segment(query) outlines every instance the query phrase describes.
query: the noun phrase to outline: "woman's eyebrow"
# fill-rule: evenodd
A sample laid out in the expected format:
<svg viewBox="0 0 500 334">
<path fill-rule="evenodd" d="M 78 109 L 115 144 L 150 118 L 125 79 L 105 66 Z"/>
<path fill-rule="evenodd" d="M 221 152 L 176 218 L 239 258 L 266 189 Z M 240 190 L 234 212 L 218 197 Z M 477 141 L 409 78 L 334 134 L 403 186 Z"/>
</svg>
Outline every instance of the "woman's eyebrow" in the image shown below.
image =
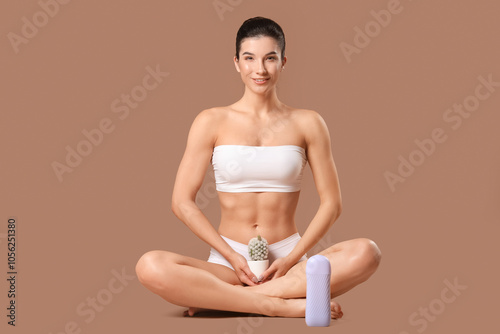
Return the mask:
<svg viewBox="0 0 500 334">
<path fill-rule="evenodd" d="M 249 55 L 254 55 L 252 56 L 256 55 L 250 52 L 245 51 L 245 52 L 242 53 L 242 55 L 247 55 L 245 54 Z M 268 52 L 265 56 L 273 54 L 275 54 L 276 56 L 277 52 L 275 51 L 270 51 L 272 52 Z"/>
</svg>

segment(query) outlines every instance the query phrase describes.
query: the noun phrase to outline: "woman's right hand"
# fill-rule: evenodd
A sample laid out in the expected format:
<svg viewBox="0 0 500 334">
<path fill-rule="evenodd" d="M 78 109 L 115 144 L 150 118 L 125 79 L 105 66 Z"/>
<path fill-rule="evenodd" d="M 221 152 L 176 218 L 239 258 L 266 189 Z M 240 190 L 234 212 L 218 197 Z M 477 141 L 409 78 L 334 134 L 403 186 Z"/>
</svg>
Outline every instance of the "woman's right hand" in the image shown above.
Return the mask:
<svg viewBox="0 0 500 334">
<path fill-rule="evenodd" d="M 248 265 L 247 261 L 245 257 L 238 253 L 234 252 L 230 258 L 229 261 L 232 266 L 233 267 L 238 278 L 242 283 L 249 285 L 255 285 L 258 283 L 258 279 L 251 271 Z"/>
</svg>

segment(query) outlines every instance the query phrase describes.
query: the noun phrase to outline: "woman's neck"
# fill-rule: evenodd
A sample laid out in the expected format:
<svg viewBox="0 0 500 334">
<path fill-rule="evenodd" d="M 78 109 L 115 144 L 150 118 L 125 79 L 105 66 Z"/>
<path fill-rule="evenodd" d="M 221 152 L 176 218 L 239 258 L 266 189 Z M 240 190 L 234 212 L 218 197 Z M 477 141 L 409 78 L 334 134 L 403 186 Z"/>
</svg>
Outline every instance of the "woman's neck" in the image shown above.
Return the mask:
<svg viewBox="0 0 500 334">
<path fill-rule="evenodd" d="M 264 117 L 268 115 L 272 112 L 278 110 L 276 109 L 281 109 L 282 104 L 277 97 L 276 90 L 272 90 L 272 91 L 265 94 L 257 94 L 246 88 L 243 96 L 238 102 L 245 110 L 253 114 L 257 117 Z"/>
</svg>

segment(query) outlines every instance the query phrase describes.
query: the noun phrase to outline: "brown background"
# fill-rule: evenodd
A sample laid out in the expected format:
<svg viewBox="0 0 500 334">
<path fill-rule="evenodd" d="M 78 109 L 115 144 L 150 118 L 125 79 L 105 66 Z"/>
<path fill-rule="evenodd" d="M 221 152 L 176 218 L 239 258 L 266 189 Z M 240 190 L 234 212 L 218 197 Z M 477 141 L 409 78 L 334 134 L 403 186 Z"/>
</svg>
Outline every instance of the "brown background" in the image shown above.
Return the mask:
<svg viewBox="0 0 500 334">
<path fill-rule="evenodd" d="M 10 333 L 60 333 L 73 320 L 84 333 L 228 333 L 293 333 L 334 331 L 338 333 L 419 333 L 420 326 L 411 325 L 408 318 L 421 307 L 438 306 L 445 279 L 468 287 L 427 326 L 425 333 L 497 332 L 498 291 L 497 246 L 500 188 L 499 125 L 500 87 L 455 130 L 442 118 L 446 110 L 474 93 L 480 75 L 500 82 L 499 9 L 497 1 L 401 1 L 402 11 L 348 63 L 339 48 L 341 42 L 353 44 L 355 29 L 375 20 L 369 11 L 386 9 L 390 1 L 232 1 L 231 10 L 218 17 L 212 1 L 74 1 L 60 6 L 59 11 L 16 53 L 7 36 L 10 32 L 21 35 L 24 16 L 33 23 L 33 15 L 42 10 L 38 1 L 31 1 L 1 3 L 1 163 L 0 266 L 6 274 L 6 237 L 8 217 L 17 218 L 18 294 L 17 327 L 6 326 L 7 282 L 2 278 L 1 330 Z M 307 328 L 303 319 L 227 317 L 182 319 L 183 308 L 169 304 L 145 289 L 134 279 L 88 322 L 76 310 L 89 297 L 104 296 L 114 269 L 133 276 L 136 260 L 147 250 L 165 249 L 206 260 L 209 249 L 170 210 L 171 192 L 191 122 L 201 109 L 233 103 L 242 95 L 243 86 L 232 64 L 236 31 L 244 20 L 259 14 L 276 20 L 286 32 L 288 63 L 279 86 L 279 97 L 289 105 L 317 110 L 325 118 L 331 133 L 333 154 L 340 177 L 344 207 L 343 214 L 325 237 L 324 244 L 362 236 L 374 239 L 383 251 L 383 260 L 378 272 L 367 282 L 339 298 L 346 316 L 326 329 Z M 383 176 L 385 171 L 397 172 L 399 155 L 407 158 L 417 147 L 414 141 L 429 138 L 434 128 L 442 128 L 448 138 L 392 192 Z M 85 138 L 81 131 L 94 129 L 107 117 L 115 127 L 71 173 L 65 173 L 60 183 L 50 164 L 65 161 L 67 144 L 74 149 Z M 170 73 L 123 121 L 111 109 L 111 103 L 143 82 L 146 66 Z M 310 169 L 307 167 L 296 219 L 301 234 L 319 206 Z M 209 168 L 199 204 L 216 227 L 219 210 Z"/>
</svg>

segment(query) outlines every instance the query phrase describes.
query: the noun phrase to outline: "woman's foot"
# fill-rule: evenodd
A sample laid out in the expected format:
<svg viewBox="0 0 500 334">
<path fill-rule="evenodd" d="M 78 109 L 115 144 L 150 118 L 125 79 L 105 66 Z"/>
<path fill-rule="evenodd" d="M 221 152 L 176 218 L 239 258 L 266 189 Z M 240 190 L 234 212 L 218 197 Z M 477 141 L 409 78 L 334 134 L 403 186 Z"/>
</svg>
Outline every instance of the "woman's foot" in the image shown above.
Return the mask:
<svg viewBox="0 0 500 334">
<path fill-rule="evenodd" d="M 305 317 L 306 299 L 303 298 L 299 299 L 281 299 L 282 305 L 281 310 L 276 312 L 276 316 L 287 317 Z M 338 319 L 342 318 L 343 314 L 340 304 L 332 300 L 330 304 L 331 308 L 331 319 Z M 193 316 L 198 313 L 208 311 L 212 311 L 214 310 L 193 307 L 189 307 L 189 309 L 184 312 L 183 316 Z M 262 306 L 263 310 L 262 314 L 266 313 L 264 304 Z"/>
<path fill-rule="evenodd" d="M 277 316 L 288 317 L 305 317 L 306 299 L 304 298 L 299 299 L 282 299 L 285 305 L 282 311 L 277 312 Z M 343 314 L 340 304 L 332 300 L 331 300 L 330 304 L 331 312 L 331 319 L 338 319 L 342 318 Z"/>
<path fill-rule="evenodd" d="M 186 309 L 183 314 L 183 316 L 193 316 L 198 313 L 201 312 L 209 311 L 213 311 L 214 310 L 199 308 L 193 307 L 189 307 L 187 311 Z"/>
<path fill-rule="evenodd" d="M 331 318 L 334 319 L 338 319 L 342 318 L 343 314 L 340 304 L 332 300 L 331 301 Z"/>
</svg>

